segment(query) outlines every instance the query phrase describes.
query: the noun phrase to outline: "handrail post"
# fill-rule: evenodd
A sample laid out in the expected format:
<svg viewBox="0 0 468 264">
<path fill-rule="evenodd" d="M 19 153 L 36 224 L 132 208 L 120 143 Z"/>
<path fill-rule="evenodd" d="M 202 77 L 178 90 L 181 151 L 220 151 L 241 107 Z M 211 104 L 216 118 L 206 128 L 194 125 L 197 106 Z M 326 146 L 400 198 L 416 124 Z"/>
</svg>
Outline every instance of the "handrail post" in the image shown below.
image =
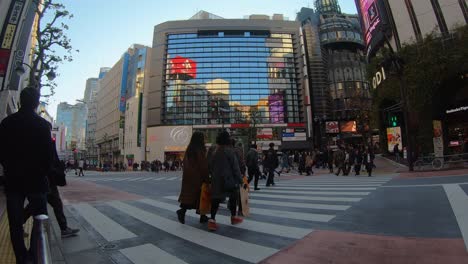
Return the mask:
<svg viewBox="0 0 468 264">
<path fill-rule="evenodd" d="M 34 259 L 34 264 L 51 264 L 52 262 L 50 252 L 50 247 L 49 243 L 50 239 L 50 232 L 49 217 L 46 215 L 35 215 L 34 218 L 33 226 L 30 245 L 32 255 Z"/>
</svg>

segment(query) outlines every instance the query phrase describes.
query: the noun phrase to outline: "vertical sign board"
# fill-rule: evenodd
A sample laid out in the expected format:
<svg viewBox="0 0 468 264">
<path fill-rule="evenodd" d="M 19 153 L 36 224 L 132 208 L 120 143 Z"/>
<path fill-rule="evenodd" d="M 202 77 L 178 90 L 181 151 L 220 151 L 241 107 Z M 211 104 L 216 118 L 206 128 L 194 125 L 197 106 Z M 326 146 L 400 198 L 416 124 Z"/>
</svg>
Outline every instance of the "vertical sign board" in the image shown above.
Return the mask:
<svg viewBox="0 0 468 264">
<path fill-rule="evenodd" d="M 24 11 L 26 14 L 25 19 L 22 23 L 19 34 L 17 42 L 16 49 L 12 58 L 13 60 L 11 68 L 14 69 L 22 64 L 24 60 L 25 54 L 27 54 L 27 47 L 31 33 L 33 22 L 34 24 L 35 15 L 37 8 L 37 3 L 35 4 L 36 1 L 32 1 L 26 8 L 28 8 Z M 20 76 L 14 71 L 10 71 L 10 76 L 8 80 L 8 86 L 10 90 L 18 90 L 20 87 Z"/>
<path fill-rule="evenodd" d="M 434 138 L 433 136 L 434 151 L 435 157 L 443 157 L 444 153 L 443 136 L 442 125 L 441 120 L 433 120 L 433 128 Z"/>
<path fill-rule="evenodd" d="M 13 0 L 10 5 L 4 25 L 0 35 L 0 90 L 3 90 L 5 77 L 6 77 L 7 71 L 13 43 L 14 42 L 17 30 L 25 4 L 25 0 Z"/>
<path fill-rule="evenodd" d="M 355 0 L 361 20 L 361 24 L 368 55 L 373 52 L 380 43 L 384 41 L 385 37 L 385 32 L 387 29 L 389 24 L 385 4 L 382 0 Z"/>
</svg>

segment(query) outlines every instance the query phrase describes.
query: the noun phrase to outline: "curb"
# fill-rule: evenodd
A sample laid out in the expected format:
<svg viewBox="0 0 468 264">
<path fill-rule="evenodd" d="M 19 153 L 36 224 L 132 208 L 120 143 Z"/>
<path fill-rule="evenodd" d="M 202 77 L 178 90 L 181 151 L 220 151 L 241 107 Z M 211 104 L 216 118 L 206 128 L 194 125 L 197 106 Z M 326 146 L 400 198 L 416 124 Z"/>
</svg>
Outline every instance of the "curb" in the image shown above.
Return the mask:
<svg viewBox="0 0 468 264">
<path fill-rule="evenodd" d="M 57 229 L 58 225 L 58 223 L 53 213 L 49 213 L 49 224 L 50 228 L 49 229 L 50 233 L 49 237 L 50 239 L 49 244 L 52 261 L 52 263 L 66 263 L 63 254 L 62 249 L 61 238 L 60 229 Z M 48 204 L 48 212 L 53 212 L 53 208 Z"/>
<path fill-rule="evenodd" d="M 398 166 L 402 168 L 408 169 L 409 167 L 403 164 L 393 161 L 393 160 L 383 156 L 383 155 L 380 154 L 380 157 L 386 160 L 394 165 Z"/>
</svg>

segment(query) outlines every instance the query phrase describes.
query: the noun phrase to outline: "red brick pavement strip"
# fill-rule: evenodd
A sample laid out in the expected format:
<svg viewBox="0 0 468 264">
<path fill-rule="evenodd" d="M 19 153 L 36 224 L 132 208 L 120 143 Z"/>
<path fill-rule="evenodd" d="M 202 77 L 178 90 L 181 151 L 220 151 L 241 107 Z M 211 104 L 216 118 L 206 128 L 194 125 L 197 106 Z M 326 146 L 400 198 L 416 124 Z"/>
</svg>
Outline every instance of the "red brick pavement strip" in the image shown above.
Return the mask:
<svg viewBox="0 0 468 264">
<path fill-rule="evenodd" d="M 401 173 L 399 177 L 397 178 L 413 178 L 426 177 L 447 176 L 468 176 L 468 169 L 456 169 L 452 170 L 435 171 L 415 172 L 411 172 Z"/>
<path fill-rule="evenodd" d="M 468 264 L 468 253 L 465 248 L 463 240 L 459 239 L 417 238 L 411 238 L 360 234 L 344 232 L 328 231 L 315 231 L 291 246 L 260 262 L 263 264 L 282 264 L 286 263 L 303 264 L 419 264 L 417 263 L 426 264 Z"/>
<path fill-rule="evenodd" d="M 66 204 L 78 203 L 83 202 L 103 202 L 117 200 L 136 200 L 141 199 L 144 197 L 137 195 L 117 190 L 113 188 L 101 186 L 94 183 L 84 181 L 76 180 L 69 180 L 67 186 L 59 188 L 63 202 Z"/>
</svg>

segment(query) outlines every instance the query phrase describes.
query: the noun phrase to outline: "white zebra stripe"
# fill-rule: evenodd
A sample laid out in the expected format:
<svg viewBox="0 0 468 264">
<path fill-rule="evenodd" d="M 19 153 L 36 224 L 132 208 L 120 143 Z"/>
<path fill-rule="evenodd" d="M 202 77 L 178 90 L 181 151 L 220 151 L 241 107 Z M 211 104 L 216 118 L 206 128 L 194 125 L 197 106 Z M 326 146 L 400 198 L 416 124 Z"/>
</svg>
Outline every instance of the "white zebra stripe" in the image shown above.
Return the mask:
<svg viewBox="0 0 468 264">
<path fill-rule="evenodd" d="M 249 196 L 254 197 L 275 198 L 285 199 L 292 200 L 300 200 L 321 201 L 325 201 L 346 202 L 357 202 L 361 200 L 361 198 L 347 197 L 338 197 L 308 196 L 302 196 L 282 195 L 265 194 L 261 193 L 250 193 Z"/>
<path fill-rule="evenodd" d="M 188 264 L 187 263 L 176 257 L 170 254 L 151 244 L 145 244 L 138 246 L 129 248 L 121 249 L 120 252 L 125 256 L 132 262 L 135 264 L 151 264 L 155 263 L 155 259 L 159 263 L 184 264 Z"/>
</svg>

